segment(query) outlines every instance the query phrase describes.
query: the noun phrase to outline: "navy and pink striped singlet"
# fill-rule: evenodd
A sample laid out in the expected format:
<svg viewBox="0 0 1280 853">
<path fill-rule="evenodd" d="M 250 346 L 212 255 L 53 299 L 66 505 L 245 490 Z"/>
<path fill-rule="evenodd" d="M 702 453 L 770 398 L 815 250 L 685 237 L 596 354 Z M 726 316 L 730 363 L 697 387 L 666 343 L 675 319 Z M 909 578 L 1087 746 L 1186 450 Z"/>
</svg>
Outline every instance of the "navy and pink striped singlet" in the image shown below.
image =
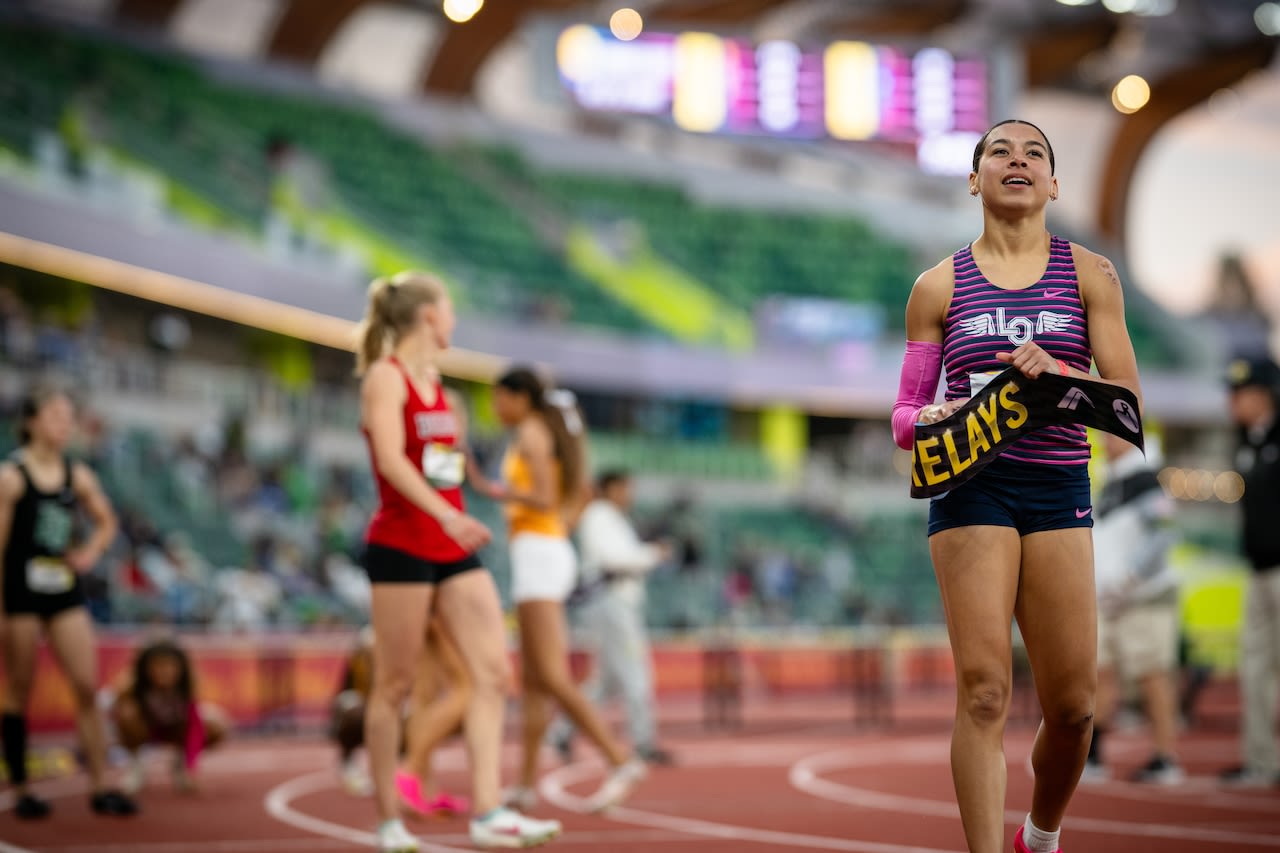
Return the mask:
<svg viewBox="0 0 1280 853">
<path fill-rule="evenodd" d="M 946 375 L 946 400 L 969 398 L 990 376 L 1008 367 L 994 357 L 999 352 L 1008 352 L 1032 340 L 1051 356 L 1087 373 L 1092 361 L 1087 326 L 1070 242 L 1052 235 L 1048 267 L 1039 282 L 1020 290 L 1003 289 L 988 281 L 973 259 L 970 245 L 953 255 L 955 287 L 943 327 L 943 359 Z M 1084 426 L 1043 427 L 1009 446 L 1001 456 L 1011 461 L 1064 466 L 1088 464 L 1090 450 Z"/>
</svg>

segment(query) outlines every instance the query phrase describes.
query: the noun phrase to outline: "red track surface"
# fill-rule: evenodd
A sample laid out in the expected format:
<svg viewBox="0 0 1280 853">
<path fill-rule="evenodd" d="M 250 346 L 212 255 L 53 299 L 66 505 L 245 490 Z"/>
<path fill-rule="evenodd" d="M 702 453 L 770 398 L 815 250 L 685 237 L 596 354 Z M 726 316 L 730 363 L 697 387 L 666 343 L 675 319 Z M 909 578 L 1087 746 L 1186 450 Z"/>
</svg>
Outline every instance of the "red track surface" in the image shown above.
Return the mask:
<svg viewBox="0 0 1280 853">
<path fill-rule="evenodd" d="M 836 721 L 785 730 L 748 727 L 749 734 L 701 734 L 696 727 L 672 721 L 684 735 L 670 740 L 680 759 L 677 767 L 656 769 L 626 805 L 606 818 L 577 814 L 578 797 L 595 786 L 601 769 L 584 745 L 578 749 L 584 761 L 559 768 L 549 757 L 540 813 L 564 821 L 567 834 L 548 849 L 662 853 L 829 850 L 859 853 L 934 853 L 964 850 L 948 769 L 947 734 L 936 727 L 869 732 Z M 372 849 L 372 805 L 339 790 L 332 750 L 315 739 L 242 739 L 206 758 L 202 793 L 194 798 L 173 794 L 164 778 L 166 761 L 156 761 L 140 818 L 129 820 L 97 818 L 88 811 L 81 778 L 41 782 L 43 792 L 55 798 L 55 817 L 39 824 L 17 822 L 8 812 L 9 795 L 0 795 L 0 853 L 275 853 L 279 851 L 355 851 Z M 1215 785 L 1212 774 L 1236 755 L 1236 737 L 1225 731 L 1191 735 L 1181 746 L 1191 778 L 1181 788 L 1161 789 L 1118 782 L 1080 789 L 1063 832 L 1068 853 L 1280 851 L 1280 791 L 1227 791 Z M 1022 726 L 1009 732 L 1009 834 L 1026 812 L 1031 781 L 1025 765 L 1032 730 Z M 468 849 L 463 818 L 414 822 L 427 852 Z M 1136 735 L 1117 735 L 1109 742 L 1119 778 L 1145 758 L 1145 740 Z M 438 754 L 439 778 L 449 790 L 465 791 L 464 755 L 452 745 Z"/>
</svg>

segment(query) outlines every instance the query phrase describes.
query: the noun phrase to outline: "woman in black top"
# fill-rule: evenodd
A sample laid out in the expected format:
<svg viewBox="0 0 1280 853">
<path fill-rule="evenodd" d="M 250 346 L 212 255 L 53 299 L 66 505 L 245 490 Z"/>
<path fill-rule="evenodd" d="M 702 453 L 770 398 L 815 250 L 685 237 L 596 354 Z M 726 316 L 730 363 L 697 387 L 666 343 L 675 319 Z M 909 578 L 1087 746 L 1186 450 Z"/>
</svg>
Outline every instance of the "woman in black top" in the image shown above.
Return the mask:
<svg viewBox="0 0 1280 853">
<path fill-rule="evenodd" d="M 93 628 L 85 604 L 82 577 L 100 559 L 116 535 L 116 517 L 93 472 L 83 464 L 71 462 L 64 454 L 73 429 L 74 411 L 68 395 L 52 388 L 37 388 L 24 400 L 20 414 L 20 448 L 8 459 L 0 462 L 0 547 L 3 551 L 3 583 L 0 587 L 0 636 L 8 682 L 0 725 L 4 757 L 16 794 L 15 814 L 22 818 L 44 817 L 51 811 L 48 803 L 32 795 L 26 784 L 27 729 L 25 711 L 31 694 L 39 639 L 44 633 L 72 689 L 76 708 L 76 725 L 92 784 L 91 807 L 98 814 L 131 815 L 137 811 L 132 800 L 105 786 L 106 744 L 103 722 L 96 707 L 97 655 Z M 79 510 L 84 510 L 92 524 L 87 538 L 72 541 Z"/>
</svg>

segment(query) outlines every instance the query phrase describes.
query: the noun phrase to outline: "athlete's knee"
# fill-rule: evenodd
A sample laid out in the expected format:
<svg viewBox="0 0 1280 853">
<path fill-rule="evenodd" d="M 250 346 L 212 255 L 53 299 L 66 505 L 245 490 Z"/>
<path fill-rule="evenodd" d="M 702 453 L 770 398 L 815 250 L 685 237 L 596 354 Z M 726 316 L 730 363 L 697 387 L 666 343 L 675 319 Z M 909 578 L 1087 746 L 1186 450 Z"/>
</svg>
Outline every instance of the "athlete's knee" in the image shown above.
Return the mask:
<svg viewBox="0 0 1280 853">
<path fill-rule="evenodd" d="M 990 669 L 977 669 L 962 672 L 959 680 L 960 710 L 974 722 L 987 725 L 998 723 L 1004 720 L 1008 712 L 1011 693 L 1010 679 L 1006 674 Z"/>
<path fill-rule="evenodd" d="M 495 694 L 504 696 L 509 692 L 512 676 L 511 666 L 505 654 L 499 654 L 479 660 L 470 673 L 469 696 L 491 696 Z"/>
<path fill-rule="evenodd" d="M 450 689 L 446 697 L 446 701 L 450 703 L 450 707 L 457 713 L 463 713 L 470 704 L 473 696 L 473 691 L 469 681 L 464 685 L 459 685 Z"/>
<path fill-rule="evenodd" d="M 1082 689 L 1068 692 L 1046 704 L 1043 710 L 1045 725 L 1064 733 L 1076 733 L 1083 736 L 1088 734 L 1093 726 L 1095 711 L 1095 699 L 1093 691 Z"/>
<path fill-rule="evenodd" d="M 140 715 L 136 704 L 130 696 L 123 695 L 117 697 L 106 706 L 106 715 L 111 722 L 118 727 L 126 727 L 135 724 L 138 720 Z"/>
<path fill-rule="evenodd" d="M 397 667 L 388 666 L 378 671 L 376 675 L 371 689 L 370 704 L 375 700 L 387 703 L 396 708 L 401 707 L 410 697 L 412 690 L 414 678 L 413 666 Z"/>
<path fill-rule="evenodd" d="M 4 711 L 14 713 L 24 713 L 30 699 L 34 679 L 24 675 L 20 676 L 15 675 L 8 679 L 4 696 Z"/>
<path fill-rule="evenodd" d="M 90 677 L 75 677 L 68 680 L 76 710 L 82 712 L 89 710 L 97 711 L 97 699 L 95 681 Z"/>
</svg>

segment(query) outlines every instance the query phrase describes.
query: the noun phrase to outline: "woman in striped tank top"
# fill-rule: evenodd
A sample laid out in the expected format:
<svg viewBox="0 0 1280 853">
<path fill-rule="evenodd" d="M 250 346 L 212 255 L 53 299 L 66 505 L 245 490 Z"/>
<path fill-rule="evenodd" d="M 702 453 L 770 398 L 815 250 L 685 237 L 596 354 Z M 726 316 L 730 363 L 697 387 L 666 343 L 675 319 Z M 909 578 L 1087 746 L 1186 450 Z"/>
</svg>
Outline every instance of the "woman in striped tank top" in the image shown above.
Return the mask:
<svg viewBox="0 0 1280 853">
<path fill-rule="evenodd" d="M 1001 852 L 1007 772 L 1002 740 L 1011 692 L 1011 619 L 1016 617 L 1029 656 L 1044 717 L 1031 754 L 1035 780 L 1030 813 L 1013 840 L 1017 852 L 1059 850 L 1058 830 L 1083 768 L 1091 736 L 1096 678 L 1096 622 L 1087 439 L 1083 427 L 1047 427 L 1016 442 L 972 479 L 930 503 L 930 549 L 942 596 L 957 675 L 957 707 L 951 750 L 954 783 L 970 852 Z M 897 444 L 909 449 L 914 425 L 946 419 L 995 374 L 1011 365 L 1033 380 L 1046 372 L 1089 377 L 1092 362 L 1100 375 L 1091 378 L 1139 391 L 1136 361 L 1125 324 L 1121 286 L 1112 264 L 1105 258 L 1046 231 L 1046 207 L 1058 194 L 1053 151 L 1042 130 L 1014 119 L 992 127 L 975 148 L 969 191 L 983 204 L 983 234 L 973 243 L 919 276 L 906 308 L 907 348 L 893 422 Z M 940 370 L 946 368 L 945 402 L 933 404 Z"/>
</svg>

